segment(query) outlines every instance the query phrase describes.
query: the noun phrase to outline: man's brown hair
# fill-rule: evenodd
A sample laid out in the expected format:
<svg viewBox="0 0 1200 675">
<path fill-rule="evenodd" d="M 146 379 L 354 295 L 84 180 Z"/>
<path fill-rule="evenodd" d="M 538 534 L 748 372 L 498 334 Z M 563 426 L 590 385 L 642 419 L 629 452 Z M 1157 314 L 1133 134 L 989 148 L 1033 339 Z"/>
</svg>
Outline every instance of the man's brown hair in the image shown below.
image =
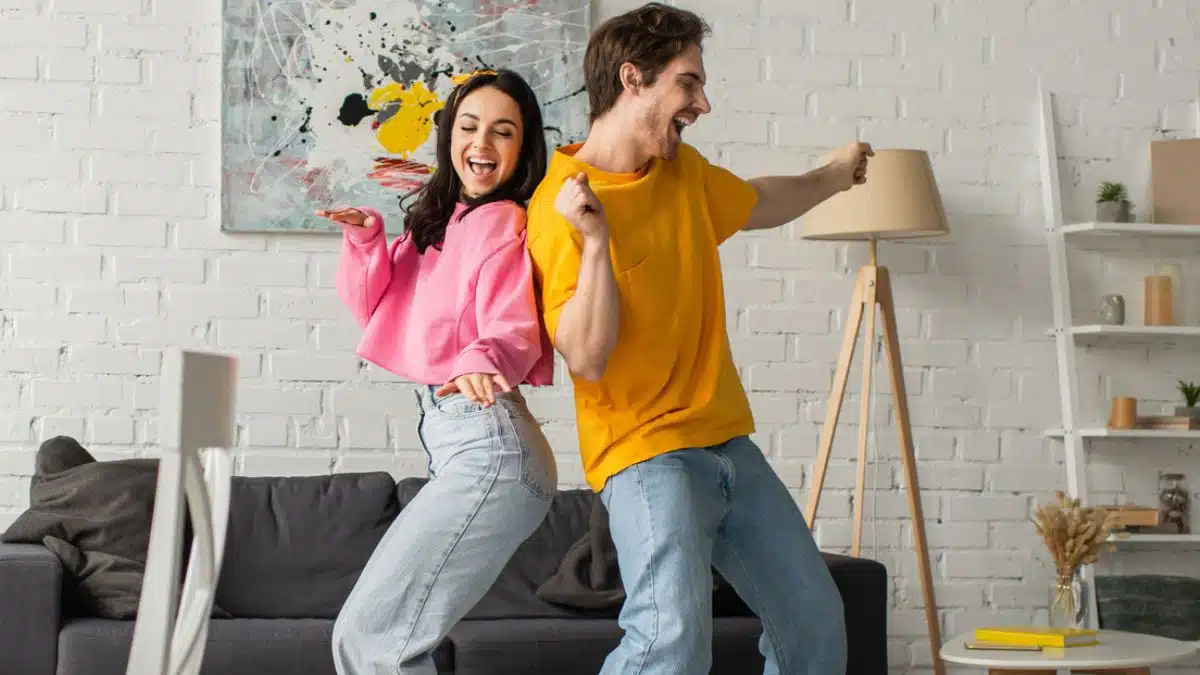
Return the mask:
<svg viewBox="0 0 1200 675">
<path fill-rule="evenodd" d="M 590 121 L 594 121 L 612 108 L 623 90 L 620 75 L 621 64 L 628 62 L 637 67 L 641 74 L 641 85 L 651 86 L 668 63 L 691 45 L 701 46 L 702 39 L 710 33 L 709 25 L 696 13 L 656 2 L 651 3 L 606 20 L 594 32 L 589 40 L 584 59 L 585 84 L 589 97 Z"/>
</svg>

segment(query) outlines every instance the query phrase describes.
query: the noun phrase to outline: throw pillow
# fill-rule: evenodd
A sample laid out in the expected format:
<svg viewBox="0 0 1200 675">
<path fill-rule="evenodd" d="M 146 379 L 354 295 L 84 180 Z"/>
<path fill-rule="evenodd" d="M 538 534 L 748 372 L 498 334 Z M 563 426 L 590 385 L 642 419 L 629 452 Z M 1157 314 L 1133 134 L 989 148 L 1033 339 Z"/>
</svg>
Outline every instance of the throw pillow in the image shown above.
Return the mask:
<svg viewBox="0 0 1200 675">
<path fill-rule="evenodd" d="M 42 543 L 60 559 L 65 572 L 64 607 L 70 615 L 120 619 L 135 619 L 143 580 L 157 479 L 158 461 L 153 459 L 134 459 L 99 462 L 73 438 L 59 435 L 42 443 L 36 455 L 34 476 L 31 482 L 30 505 L 0 537 L 6 543 Z M 185 516 L 184 545 L 181 566 L 185 568 L 190 541 L 190 527 Z M 229 616 L 216 607 L 213 616 Z"/>
<path fill-rule="evenodd" d="M 215 602 L 238 618 L 302 618 L 335 619 L 373 552 L 399 512 L 395 480 L 385 471 L 312 476 L 240 477 L 233 482 L 227 540 Z"/>
</svg>

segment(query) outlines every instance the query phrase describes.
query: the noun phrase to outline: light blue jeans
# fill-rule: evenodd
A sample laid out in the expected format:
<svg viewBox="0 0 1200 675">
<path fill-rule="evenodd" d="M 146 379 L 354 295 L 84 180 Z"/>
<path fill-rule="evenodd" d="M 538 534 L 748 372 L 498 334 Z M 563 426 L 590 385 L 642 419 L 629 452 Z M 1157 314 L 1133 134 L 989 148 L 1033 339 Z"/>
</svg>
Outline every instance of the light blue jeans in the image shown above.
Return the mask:
<svg viewBox="0 0 1200 675">
<path fill-rule="evenodd" d="M 557 487 L 557 470 L 550 446 L 518 390 L 497 396 L 496 404 L 486 409 L 457 394 L 435 398 L 435 386 L 418 388 L 419 433 L 428 456 L 430 479 L 394 521 L 371 556 L 339 614 L 333 630 L 333 654 L 338 675 L 436 675 L 432 653 L 455 624 L 485 595 L 517 548 L 544 520 Z"/>
<path fill-rule="evenodd" d="M 765 675 L 841 675 L 846 671 L 847 649 L 841 597 L 798 506 L 759 449 L 748 437 L 739 437 L 718 446 L 669 452 L 625 469 L 609 479 L 600 494 L 609 512 L 612 535 L 627 596 L 618 619 L 625 635 L 605 662 L 600 675 L 709 675 L 712 658 L 712 567 L 716 568 L 764 624 L 758 646 L 765 659 Z"/>
</svg>

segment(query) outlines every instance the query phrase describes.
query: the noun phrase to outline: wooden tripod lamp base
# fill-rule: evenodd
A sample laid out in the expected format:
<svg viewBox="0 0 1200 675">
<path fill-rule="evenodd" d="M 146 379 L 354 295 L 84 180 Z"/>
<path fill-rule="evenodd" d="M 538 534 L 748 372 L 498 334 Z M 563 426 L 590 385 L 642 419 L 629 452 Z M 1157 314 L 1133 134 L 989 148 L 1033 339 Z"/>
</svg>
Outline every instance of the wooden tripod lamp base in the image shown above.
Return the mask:
<svg viewBox="0 0 1200 675">
<path fill-rule="evenodd" d="M 868 337 L 864 358 L 854 504 L 854 529 L 851 555 L 860 556 L 862 533 L 869 411 L 872 388 L 876 309 L 880 317 L 897 424 L 916 553 L 922 583 L 924 607 L 935 674 L 944 675 L 945 667 L 941 655 L 941 634 L 925 530 L 891 282 L 887 268 L 877 264 L 877 239 L 937 236 L 949 231 L 928 154 L 922 150 L 878 149 L 869 160 L 865 184 L 848 189 L 815 206 L 805 217 L 803 238 L 842 241 L 850 240 L 869 241 L 870 261 L 858 271 L 854 292 L 846 317 L 845 329 L 808 496 L 806 519 L 811 529 L 815 520 L 851 365 L 865 314 Z"/>
<path fill-rule="evenodd" d="M 847 314 L 846 325 L 811 483 L 808 488 L 808 502 L 805 512 L 810 529 L 815 520 L 861 324 L 865 313 L 867 342 L 864 349 L 863 380 L 861 399 L 854 505 L 854 526 L 851 555 L 860 556 L 863 521 L 870 393 L 872 389 L 875 314 L 877 309 L 881 320 L 884 346 L 894 401 L 907 494 L 911 513 L 915 547 L 921 578 L 925 612 L 935 670 L 940 675 L 945 672 L 939 655 L 941 640 L 917 471 L 890 278 L 887 268 L 875 264 L 875 243 L 872 241 L 872 262 L 859 270 L 851 303 Z"/>
</svg>

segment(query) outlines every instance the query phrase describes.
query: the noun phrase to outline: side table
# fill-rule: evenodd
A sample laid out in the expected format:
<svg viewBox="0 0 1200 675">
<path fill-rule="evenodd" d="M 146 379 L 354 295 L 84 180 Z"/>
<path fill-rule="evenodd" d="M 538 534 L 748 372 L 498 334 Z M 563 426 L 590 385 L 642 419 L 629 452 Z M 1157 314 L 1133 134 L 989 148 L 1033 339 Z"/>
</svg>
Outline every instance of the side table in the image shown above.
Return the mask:
<svg viewBox="0 0 1200 675">
<path fill-rule="evenodd" d="M 1200 647 L 1195 643 L 1148 635 L 1101 629 L 1096 637 L 1100 644 L 1066 648 L 1045 648 L 1040 651 L 1011 651 L 967 649 L 965 644 L 975 641 L 973 631 L 957 635 L 944 645 L 940 653 L 946 663 L 987 668 L 989 675 L 1055 675 L 1061 669 L 1077 675 L 1151 675 L 1150 667 L 1179 661 L 1195 655 Z"/>
</svg>

